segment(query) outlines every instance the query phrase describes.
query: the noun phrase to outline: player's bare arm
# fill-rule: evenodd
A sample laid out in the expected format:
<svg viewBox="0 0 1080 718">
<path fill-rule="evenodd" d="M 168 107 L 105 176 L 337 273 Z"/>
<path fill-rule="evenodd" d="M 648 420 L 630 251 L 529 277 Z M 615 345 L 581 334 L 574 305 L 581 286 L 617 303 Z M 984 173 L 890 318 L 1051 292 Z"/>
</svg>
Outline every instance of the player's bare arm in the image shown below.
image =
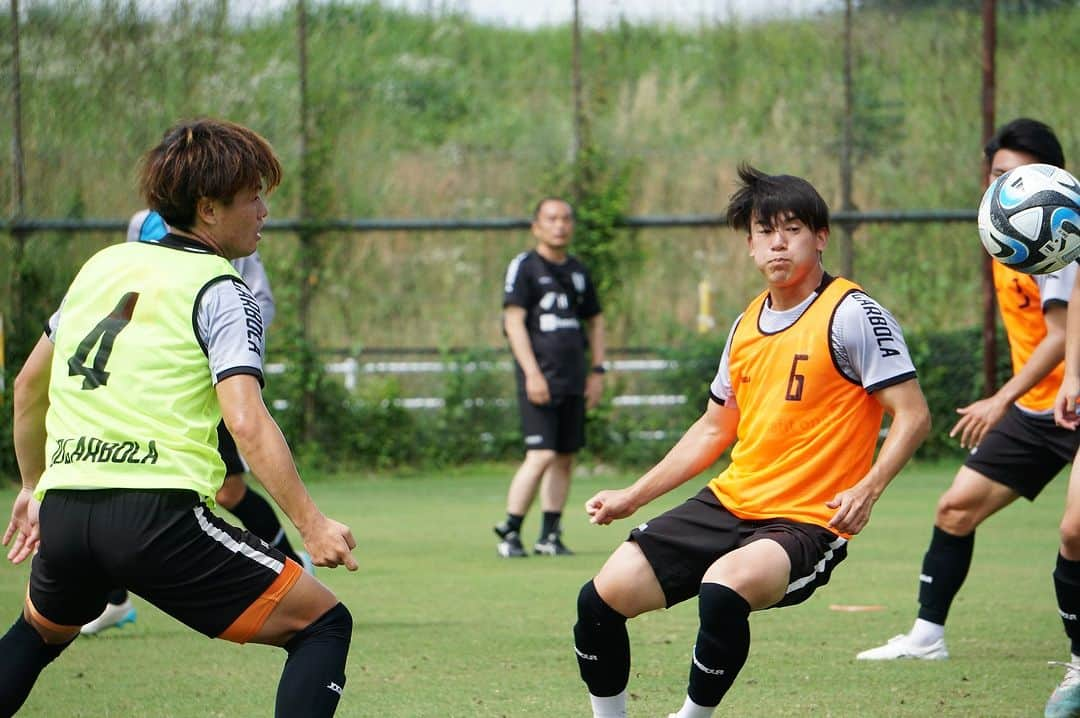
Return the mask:
<svg viewBox="0 0 1080 718">
<path fill-rule="evenodd" d="M 13 426 L 14 447 L 23 487 L 14 501 L 10 520 L 3 536 L 3 544 L 10 547 L 7 558 L 13 563 L 20 563 L 33 553 L 39 541 L 38 510 L 40 504 L 31 496 L 46 466 L 45 452 L 46 436 L 45 418 L 49 403 L 48 389 L 53 351 L 53 343 L 44 334 L 35 346 L 15 380 L 13 388 L 14 409 Z"/>
<path fill-rule="evenodd" d="M 1080 424 L 1080 415 L 1077 410 L 1078 396 L 1080 396 L 1080 272 L 1078 274 L 1070 294 L 1069 306 L 1074 309 L 1067 311 L 1065 357 L 1065 375 L 1055 403 L 1054 412 L 1056 424 L 1074 431 Z"/>
<path fill-rule="evenodd" d="M 710 399 L 705 412 L 684 434 L 663 459 L 632 485 L 620 490 L 607 490 L 599 492 L 586 502 L 585 509 L 592 523 L 602 525 L 629 516 L 646 504 L 699 474 L 713 464 L 734 441 L 739 419 L 739 411 L 722 405 Z"/>
<path fill-rule="evenodd" d="M 837 494 L 827 505 L 837 510 L 830 521 L 831 527 L 844 533 L 857 534 L 868 524 L 873 506 L 891 481 L 897 475 L 929 433 L 931 425 L 930 412 L 916 378 L 875 392 L 874 397 L 892 418 L 890 428 L 874 463 L 866 475 L 852 487 Z"/>
<path fill-rule="evenodd" d="M 1054 411 L 1055 422 L 1061 427 L 1074 430 L 1080 425 L 1080 414 L 1077 410 L 1078 400 L 1080 396 L 1080 377 L 1073 375 L 1067 374 L 1064 378 L 1055 402 Z"/>
<path fill-rule="evenodd" d="M 300 478 L 288 447 L 276 423 L 266 409 L 257 379 L 252 375 L 241 374 L 228 377 L 215 386 L 225 423 L 254 474 L 297 528 L 307 549 L 316 565 L 330 567 L 345 565 L 351 572 L 359 567 L 351 552 L 356 543 L 348 526 L 327 517 L 318 509 Z"/>
<path fill-rule="evenodd" d="M 524 373 L 526 395 L 529 401 L 537 405 L 547 405 L 551 398 L 547 381 L 543 374 L 535 357 L 525 324 L 526 320 L 526 308 L 514 305 L 507 305 L 504 309 L 504 327 L 512 353 Z"/>
<path fill-rule="evenodd" d="M 33 489 L 46 468 L 45 448 L 46 440 L 45 418 L 49 405 L 48 391 L 53 353 L 53 344 L 44 334 L 33 349 L 16 378 L 13 387 L 14 411 L 14 447 L 23 487 Z"/>
<path fill-rule="evenodd" d="M 586 321 L 588 334 L 591 363 L 593 367 L 603 365 L 606 356 L 605 333 L 603 314 L 597 314 Z M 603 380 L 604 374 L 600 373 L 590 372 L 587 378 L 585 390 L 587 408 L 592 409 L 598 405 L 603 393 Z"/>
<path fill-rule="evenodd" d="M 990 397 L 979 400 L 956 410 L 962 416 L 950 431 L 950 438 L 959 435 L 961 448 L 972 448 L 978 445 L 985 436 L 1003 417 L 1011 405 L 1052 371 L 1065 357 L 1067 307 L 1057 304 L 1047 306 L 1044 316 L 1047 333 L 1034 350 L 1029 359 L 1016 374 Z"/>
</svg>

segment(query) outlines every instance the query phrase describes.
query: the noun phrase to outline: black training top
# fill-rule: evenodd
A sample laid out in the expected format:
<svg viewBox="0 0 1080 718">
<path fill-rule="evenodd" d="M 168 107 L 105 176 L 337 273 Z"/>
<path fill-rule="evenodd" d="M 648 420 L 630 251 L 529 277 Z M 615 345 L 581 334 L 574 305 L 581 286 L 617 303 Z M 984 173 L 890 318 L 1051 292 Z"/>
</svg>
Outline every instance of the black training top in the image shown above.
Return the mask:
<svg viewBox="0 0 1080 718">
<path fill-rule="evenodd" d="M 584 265 L 571 255 L 561 264 L 554 264 L 541 257 L 535 249 L 515 256 L 508 266 L 505 282 L 503 306 L 514 305 L 526 309 L 526 326 L 534 354 L 548 383 L 551 396 L 584 395 L 587 337 L 583 321 L 599 315 L 601 308 L 595 288 Z M 519 364 L 515 367 L 519 391 L 524 391 L 524 376 Z"/>
</svg>

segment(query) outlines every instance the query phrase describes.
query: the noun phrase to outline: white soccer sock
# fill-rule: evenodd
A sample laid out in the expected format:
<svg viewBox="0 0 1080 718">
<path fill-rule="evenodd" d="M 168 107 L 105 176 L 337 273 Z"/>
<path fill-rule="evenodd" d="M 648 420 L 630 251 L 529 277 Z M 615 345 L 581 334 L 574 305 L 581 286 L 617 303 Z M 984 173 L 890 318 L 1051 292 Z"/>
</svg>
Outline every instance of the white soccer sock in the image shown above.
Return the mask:
<svg viewBox="0 0 1080 718">
<path fill-rule="evenodd" d="M 607 697 L 598 697 L 590 694 L 590 699 L 594 718 L 626 718 L 627 714 L 626 710 L 627 692 L 625 690 L 615 696 Z"/>
<path fill-rule="evenodd" d="M 695 703 L 687 696 L 681 709 L 675 714 L 675 718 L 712 718 L 716 707 L 709 707 L 701 706 Z"/>
<path fill-rule="evenodd" d="M 943 638 L 945 629 L 944 625 L 936 624 L 917 617 L 909 636 L 910 640 L 917 645 L 922 646 L 928 646 Z"/>
</svg>

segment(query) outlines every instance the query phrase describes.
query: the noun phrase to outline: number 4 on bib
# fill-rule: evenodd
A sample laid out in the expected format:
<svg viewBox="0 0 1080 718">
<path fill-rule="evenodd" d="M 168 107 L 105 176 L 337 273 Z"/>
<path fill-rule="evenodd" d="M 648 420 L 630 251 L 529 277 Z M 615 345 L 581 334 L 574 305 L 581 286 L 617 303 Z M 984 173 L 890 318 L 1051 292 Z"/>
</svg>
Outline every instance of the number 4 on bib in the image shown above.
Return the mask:
<svg viewBox="0 0 1080 718">
<path fill-rule="evenodd" d="M 92 390 L 107 384 L 109 373 L 104 369 L 109 359 L 116 336 L 130 322 L 139 294 L 135 292 L 129 292 L 124 295 L 110 314 L 99 322 L 81 341 L 74 354 L 68 360 L 69 376 L 82 375 L 84 379 L 82 386 L 82 390 Z M 86 362 L 92 349 L 101 340 L 91 366 L 87 366 Z"/>
</svg>

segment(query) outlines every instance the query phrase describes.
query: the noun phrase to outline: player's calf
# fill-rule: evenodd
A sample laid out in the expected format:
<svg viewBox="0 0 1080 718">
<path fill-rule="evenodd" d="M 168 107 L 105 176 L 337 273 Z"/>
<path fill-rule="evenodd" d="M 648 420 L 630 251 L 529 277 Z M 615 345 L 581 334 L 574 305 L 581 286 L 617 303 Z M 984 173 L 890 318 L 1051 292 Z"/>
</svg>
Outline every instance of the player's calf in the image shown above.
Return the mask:
<svg viewBox="0 0 1080 718">
<path fill-rule="evenodd" d="M 577 604 L 578 620 L 573 629 L 576 655 L 581 676 L 593 698 L 612 698 L 622 693 L 627 686 L 630 666 L 630 649 L 626 623 L 627 619 L 607 604 L 597 592 L 594 583 L 590 580 L 580 591 Z"/>
<path fill-rule="evenodd" d="M 14 715 L 24 702 L 29 694 L 41 671 L 65 649 L 70 645 L 74 638 L 64 643 L 48 644 L 21 613 L 7 633 L 0 640 L 0 655 L 4 656 L 0 670 L 0 717 L 5 718 Z"/>
<path fill-rule="evenodd" d="M 750 641 L 749 621 L 750 605 L 738 593 L 726 586 L 713 583 L 703 583 L 699 596 L 700 628 L 693 651 L 688 684 L 688 703 L 678 715 L 693 715 L 689 712 L 692 707 L 697 715 L 711 715 L 713 707 L 717 706 L 730 688 L 748 656 Z"/>
<path fill-rule="evenodd" d="M 291 638 L 284 647 L 288 655 L 279 684 L 274 715 L 281 718 L 300 715 L 321 718 L 334 715 L 345 684 L 345 666 L 351 638 L 352 616 L 344 604 L 338 603 L 318 619 Z"/>
</svg>

